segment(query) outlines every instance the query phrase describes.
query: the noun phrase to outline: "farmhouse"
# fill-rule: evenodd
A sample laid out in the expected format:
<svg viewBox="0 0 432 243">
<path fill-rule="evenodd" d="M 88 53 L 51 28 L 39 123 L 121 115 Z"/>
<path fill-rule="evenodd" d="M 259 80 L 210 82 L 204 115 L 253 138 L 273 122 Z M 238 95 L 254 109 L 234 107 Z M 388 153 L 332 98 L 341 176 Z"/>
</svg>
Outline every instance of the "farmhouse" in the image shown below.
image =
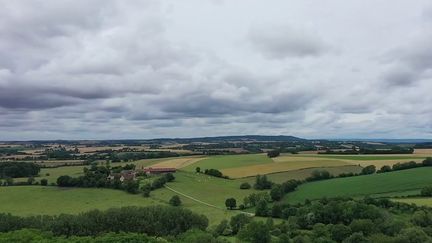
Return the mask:
<svg viewBox="0 0 432 243">
<path fill-rule="evenodd" d="M 154 168 L 151 167 L 147 168 L 143 168 L 145 169 L 141 170 L 147 174 L 157 174 L 168 173 L 172 173 L 176 172 L 176 169 L 174 168 Z"/>
<path fill-rule="evenodd" d="M 132 170 L 125 170 L 118 173 L 113 173 L 108 176 L 108 179 L 113 180 L 116 178 L 120 178 L 118 179 L 122 182 L 126 180 L 136 180 L 136 172 Z"/>
</svg>

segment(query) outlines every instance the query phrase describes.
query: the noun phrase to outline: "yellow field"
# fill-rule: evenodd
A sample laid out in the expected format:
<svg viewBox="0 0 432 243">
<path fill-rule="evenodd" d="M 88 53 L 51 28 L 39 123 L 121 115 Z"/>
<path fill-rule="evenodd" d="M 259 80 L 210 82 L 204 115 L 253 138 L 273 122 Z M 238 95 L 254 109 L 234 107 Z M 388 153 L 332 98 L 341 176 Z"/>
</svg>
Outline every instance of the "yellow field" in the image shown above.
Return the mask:
<svg viewBox="0 0 432 243">
<path fill-rule="evenodd" d="M 427 206 L 432 207 L 432 198 L 400 198 L 396 199 L 393 199 L 393 201 L 402 202 L 402 203 L 415 204 L 419 206 Z"/>
<path fill-rule="evenodd" d="M 192 157 L 184 157 L 166 160 L 152 165 L 153 168 L 174 168 L 179 169 L 195 163 L 201 160 L 206 158 L 207 157 L 199 156 L 196 156 Z"/>
<path fill-rule="evenodd" d="M 414 150 L 414 154 L 418 155 L 417 154 L 421 155 L 432 156 L 432 149 L 416 149 Z"/>
<path fill-rule="evenodd" d="M 326 160 L 316 159 L 302 160 L 304 159 L 296 160 L 294 159 L 288 162 L 279 162 L 263 164 L 253 165 L 244 167 L 230 168 L 222 170 L 222 173 L 232 178 L 239 178 L 257 175 L 258 174 L 266 174 L 279 172 L 296 170 L 308 168 L 321 167 L 326 167 L 345 166 L 350 164 L 344 161 L 336 160 Z"/>
</svg>

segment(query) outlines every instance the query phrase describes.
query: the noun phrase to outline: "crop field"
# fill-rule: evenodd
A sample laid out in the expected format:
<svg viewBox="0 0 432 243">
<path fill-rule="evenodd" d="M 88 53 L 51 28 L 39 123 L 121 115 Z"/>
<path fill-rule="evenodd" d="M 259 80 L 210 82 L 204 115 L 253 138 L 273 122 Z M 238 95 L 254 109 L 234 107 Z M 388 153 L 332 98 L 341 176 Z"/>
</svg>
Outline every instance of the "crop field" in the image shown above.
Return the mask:
<svg viewBox="0 0 432 243">
<path fill-rule="evenodd" d="M 414 152 L 415 155 L 421 155 L 432 156 L 432 149 L 415 149 Z"/>
<path fill-rule="evenodd" d="M 222 170 L 222 173 L 232 178 L 239 178 L 253 176 L 259 174 L 266 174 L 296 170 L 308 168 L 327 167 L 331 167 L 351 165 L 351 164 L 344 161 L 334 160 L 321 160 L 317 159 L 303 160 L 298 160 L 294 159 L 289 162 L 283 162 L 271 163 L 256 165 L 233 168 L 225 169 Z"/>
<path fill-rule="evenodd" d="M 274 162 L 264 154 L 245 154 L 243 155 L 230 155 L 212 156 L 198 162 L 192 165 L 185 167 L 185 170 L 190 171 L 195 171 L 195 167 L 200 167 L 202 170 L 207 169 L 217 169 L 221 170 L 223 169 L 240 167 L 247 166 L 251 166 L 259 164 L 269 164 Z"/>
<path fill-rule="evenodd" d="M 336 176 L 343 173 L 359 173 L 362 169 L 362 167 L 354 165 L 344 165 L 346 166 L 328 167 L 324 167 L 310 168 L 288 171 L 275 173 L 267 174 L 267 177 L 273 182 L 278 183 L 282 183 L 290 179 L 303 180 L 311 176 L 312 172 L 316 170 L 325 170 Z M 237 180 L 253 183 L 255 182 L 255 176 L 250 177 L 241 178 Z"/>
<path fill-rule="evenodd" d="M 205 159 L 205 157 L 201 156 L 193 156 L 189 157 L 183 157 L 165 160 L 152 165 L 152 167 L 157 168 L 175 168 L 179 169 L 193 164 L 196 163 L 201 160 Z"/>
<path fill-rule="evenodd" d="M 303 184 L 296 191 L 286 195 L 285 200 L 289 202 L 302 202 L 306 199 L 318 199 L 324 197 L 335 197 L 339 196 L 360 197 L 368 195 L 373 195 L 377 196 L 381 194 L 385 194 L 385 196 L 391 196 L 393 193 L 398 196 L 408 191 L 418 190 L 425 186 L 432 184 L 432 179 L 431 175 L 432 171 L 432 167 L 424 167 L 387 173 L 334 179 L 314 182 Z"/>
<path fill-rule="evenodd" d="M 432 207 L 432 198 L 398 198 L 396 199 L 391 199 L 394 201 L 411 204 L 415 204 L 419 206 L 425 206 Z"/>
</svg>

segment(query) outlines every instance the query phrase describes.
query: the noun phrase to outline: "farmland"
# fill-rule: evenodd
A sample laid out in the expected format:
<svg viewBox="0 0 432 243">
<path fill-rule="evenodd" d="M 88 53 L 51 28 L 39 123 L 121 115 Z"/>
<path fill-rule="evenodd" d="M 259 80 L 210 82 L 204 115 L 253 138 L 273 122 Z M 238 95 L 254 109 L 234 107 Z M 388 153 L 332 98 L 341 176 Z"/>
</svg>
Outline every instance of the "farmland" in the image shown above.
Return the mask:
<svg viewBox="0 0 432 243">
<path fill-rule="evenodd" d="M 432 207 L 432 198 L 395 198 L 397 199 L 392 199 L 393 201 L 410 204 L 415 204 L 419 206 L 425 206 Z"/>
<path fill-rule="evenodd" d="M 268 164 L 272 163 L 272 160 L 268 158 L 265 154 L 246 154 L 244 155 L 237 155 L 217 156 L 213 156 L 206 158 L 208 159 L 200 160 L 199 162 L 189 166 L 185 167 L 185 170 L 190 171 L 195 171 L 196 166 L 202 169 L 211 169 L 211 168 L 220 170 L 224 169 L 251 166 L 259 164 Z"/>
<path fill-rule="evenodd" d="M 432 172 L 432 168 L 428 167 L 424 167 L 387 173 L 360 176 L 327 180 L 308 183 L 302 185 L 294 192 L 287 195 L 285 199 L 288 202 L 302 202 L 306 199 L 316 199 L 324 197 L 331 197 L 346 196 L 350 197 L 379 196 L 382 194 L 387 194 L 384 196 L 390 196 L 394 193 L 399 195 L 407 191 L 415 191 L 432 184 L 432 177 L 430 176 Z"/>
<path fill-rule="evenodd" d="M 15 187 L 0 187 L 0 194 L 5 196 L 0 196 L 0 211 L 11 213 L 17 215 L 41 215 L 39 214 L 53 215 L 63 213 L 71 213 L 73 214 L 90 210 L 91 209 L 107 209 L 113 207 L 132 206 L 144 206 L 159 203 L 152 199 L 145 199 L 141 196 L 137 195 L 130 195 L 120 191 L 108 189 L 80 188 L 71 188 L 65 189 L 54 187 L 28 186 L 17 186 Z"/>
</svg>

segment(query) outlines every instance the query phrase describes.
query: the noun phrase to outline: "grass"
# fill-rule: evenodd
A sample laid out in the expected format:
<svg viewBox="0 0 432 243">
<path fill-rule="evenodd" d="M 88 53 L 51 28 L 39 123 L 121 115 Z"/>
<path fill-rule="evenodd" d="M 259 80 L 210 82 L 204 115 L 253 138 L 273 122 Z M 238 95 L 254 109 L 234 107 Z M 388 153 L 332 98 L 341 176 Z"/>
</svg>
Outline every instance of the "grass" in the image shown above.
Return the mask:
<svg viewBox="0 0 432 243">
<path fill-rule="evenodd" d="M 43 214 L 48 215 L 54 215 L 64 213 L 74 214 L 94 209 L 100 209 L 102 210 L 114 207 L 131 206 L 146 206 L 161 203 L 153 199 L 146 199 L 139 195 L 132 195 L 120 190 L 87 188 L 69 188 L 65 189 L 56 187 L 30 186 L 14 186 L 10 187 L 0 187 L 0 194 L 5 196 L 0 197 L 0 211 L 22 216 L 37 215 Z"/>
<path fill-rule="evenodd" d="M 316 170 L 324 170 L 328 171 L 333 175 L 339 175 L 339 174 L 352 172 L 353 173 L 359 173 L 362 169 L 362 167 L 354 165 L 346 165 L 344 166 L 330 167 L 326 167 L 308 168 L 296 170 L 282 172 L 267 174 L 267 177 L 273 182 L 278 183 L 282 183 L 290 179 L 303 180 L 311 176 L 311 173 Z M 251 183 L 255 183 L 255 176 L 251 176 L 253 177 L 249 177 L 238 179 L 238 180 Z"/>
<path fill-rule="evenodd" d="M 413 156 L 412 154 L 400 155 L 388 154 L 390 155 L 327 155 L 323 154 L 319 155 L 318 154 L 314 155 L 296 155 L 291 157 L 306 157 L 327 158 L 335 159 L 350 160 L 367 161 L 372 160 L 401 160 L 420 159 L 418 158 L 422 159 L 426 158 L 421 155 L 417 156 Z"/>
<path fill-rule="evenodd" d="M 411 204 L 415 204 L 419 206 L 425 206 L 432 207 L 432 198 L 428 197 L 429 198 L 403 198 L 393 199 L 393 201 L 394 201 Z"/>
<path fill-rule="evenodd" d="M 203 170 L 206 169 L 219 169 L 219 170 L 231 168 L 241 167 L 254 165 L 261 164 L 268 164 L 274 162 L 264 154 L 245 154 L 241 155 L 230 155 L 212 156 L 193 164 L 183 168 L 188 171 L 195 171 L 195 167 L 199 167 Z"/>
<path fill-rule="evenodd" d="M 0 195 L 8 195 L 0 197 L 0 212 L 6 212 L 18 215 L 30 215 L 47 214 L 51 215 L 63 213 L 77 213 L 93 209 L 105 209 L 113 207 L 132 206 L 144 206 L 158 204 L 162 204 L 167 205 L 171 197 L 178 194 L 165 188 L 163 188 L 152 191 L 149 198 L 145 198 L 140 195 L 133 195 L 119 190 L 107 189 L 83 188 L 65 188 L 34 186 L 14 186 L 12 187 L 0 187 Z M 243 198 L 253 192 L 253 190 L 239 190 L 240 181 L 223 179 L 190 172 L 179 171 L 174 174 L 176 178 L 174 182 L 168 183 L 168 186 L 182 193 L 220 208 L 209 207 L 186 197 L 179 195 L 182 201 L 184 207 L 189 209 L 197 213 L 206 215 L 209 219 L 211 225 L 218 224 L 221 220 L 229 218 L 239 213 L 238 211 L 229 211 L 225 209 L 225 200 L 229 197 L 233 197 L 237 199 L 238 204 L 241 204 Z M 68 170 L 76 167 L 61 167 L 57 173 L 60 174 L 72 172 Z"/>
<path fill-rule="evenodd" d="M 287 194 L 284 200 L 288 202 L 302 202 L 306 199 L 318 199 L 324 197 L 348 196 L 350 197 L 369 196 L 382 194 L 386 196 L 391 196 L 392 193 L 400 195 L 407 191 L 417 190 L 432 183 L 432 179 L 431 175 L 432 171 L 432 167 L 421 167 L 423 168 L 418 168 L 393 172 L 387 173 L 334 179 L 308 183 L 301 185 L 295 192 Z"/>
</svg>

